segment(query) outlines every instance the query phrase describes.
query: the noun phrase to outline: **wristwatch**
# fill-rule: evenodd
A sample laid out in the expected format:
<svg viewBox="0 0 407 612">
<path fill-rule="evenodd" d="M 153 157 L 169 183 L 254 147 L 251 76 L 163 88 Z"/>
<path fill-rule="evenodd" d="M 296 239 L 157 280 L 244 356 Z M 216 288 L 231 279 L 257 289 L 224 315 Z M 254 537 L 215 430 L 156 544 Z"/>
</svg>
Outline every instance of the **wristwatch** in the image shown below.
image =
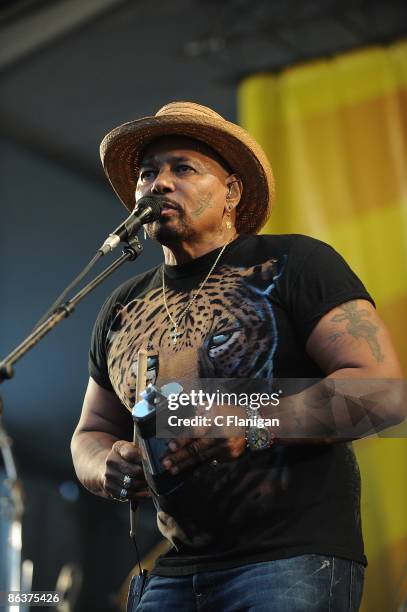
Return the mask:
<svg viewBox="0 0 407 612">
<path fill-rule="evenodd" d="M 261 427 L 255 424 L 247 424 L 245 434 L 247 448 L 252 451 L 264 450 L 271 447 L 273 444 L 275 436 L 264 426 Z M 245 407 L 247 419 L 249 419 L 256 422 L 258 418 L 262 418 L 258 410 L 255 410 Z"/>
</svg>

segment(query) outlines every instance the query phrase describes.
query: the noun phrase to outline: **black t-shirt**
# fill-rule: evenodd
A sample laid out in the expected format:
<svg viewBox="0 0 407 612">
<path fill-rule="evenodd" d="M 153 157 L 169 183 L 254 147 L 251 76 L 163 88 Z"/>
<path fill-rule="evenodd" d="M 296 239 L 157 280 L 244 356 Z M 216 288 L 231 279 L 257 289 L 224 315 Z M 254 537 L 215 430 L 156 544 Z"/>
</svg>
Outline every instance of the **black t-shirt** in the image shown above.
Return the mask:
<svg viewBox="0 0 407 612">
<path fill-rule="evenodd" d="M 114 292 L 102 307 L 93 331 L 89 363 L 90 376 L 102 387 L 114 391 L 128 410 L 134 405 L 138 350 L 145 347 L 148 353 L 148 381 L 160 385 L 188 377 L 228 379 L 235 378 L 321 378 L 325 375 L 306 353 L 305 343 L 320 318 L 334 307 L 353 299 L 372 300 L 361 282 L 338 253 L 322 242 L 302 235 L 241 235 L 227 247 L 214 271 L 180 324 L 182 334 L 174 345 L 169 334 L 170 325 L 162 296 L 162 265 L 154 268 L 126 282 Z M 205 465 L 191 476 L 176 501 L 157 512 L 158 528 L 175 546 L 157 561 L 153 572 L 160 575 L 181 575 L 309 553 L 342 556 L 365 564 L 360 519 L 360 475 L 351 444 L 338 443 L 329 445 L 276 445 L 270 450 L 244 453 L 238 460 L 213 466 Z M 220 248 L 186 264 L 164 267 L 168 308 L 176 321 L 210 269 Z"/>
</svg>

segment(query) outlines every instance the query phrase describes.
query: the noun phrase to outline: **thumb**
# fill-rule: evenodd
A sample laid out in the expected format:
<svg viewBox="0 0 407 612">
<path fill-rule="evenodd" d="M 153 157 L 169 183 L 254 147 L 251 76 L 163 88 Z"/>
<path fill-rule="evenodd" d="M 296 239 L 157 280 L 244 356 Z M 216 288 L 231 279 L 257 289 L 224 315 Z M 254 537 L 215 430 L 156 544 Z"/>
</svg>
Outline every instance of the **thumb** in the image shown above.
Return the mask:
<svg viewBox="0 0 407 612">
<path fill-rule="evenodd" d="M 123 459 L 130 462 L 134 461 L 138 461 L 140 459 L 139 455 L 139 451 L 137 447 L 133 443 L 123 440 L 119 440 L 112 445 L 112 450 L 115 452 Z"/>
</svg>

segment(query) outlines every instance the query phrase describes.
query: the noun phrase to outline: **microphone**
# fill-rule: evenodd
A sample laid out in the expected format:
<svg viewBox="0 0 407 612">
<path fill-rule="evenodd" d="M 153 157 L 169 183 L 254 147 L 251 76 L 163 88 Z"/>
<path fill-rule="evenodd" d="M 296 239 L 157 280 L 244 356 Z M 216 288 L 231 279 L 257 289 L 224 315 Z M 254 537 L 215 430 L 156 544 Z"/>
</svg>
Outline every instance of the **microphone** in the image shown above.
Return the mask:
<svg viewBox="0 0 407 612">
<path fill-rule="evenodd" d="M 144 196 L 138 201 L 134 210 L 128 218 L 123 222 L 111 233 L 98 250 L 103 256 L 118 246 L 120 242 L 127 242 L 132 235 L 137 232 L 142 225 L 157 220 L 160 216 L 163 205 L 157 198 L 150 196 Z"/>
</svg>

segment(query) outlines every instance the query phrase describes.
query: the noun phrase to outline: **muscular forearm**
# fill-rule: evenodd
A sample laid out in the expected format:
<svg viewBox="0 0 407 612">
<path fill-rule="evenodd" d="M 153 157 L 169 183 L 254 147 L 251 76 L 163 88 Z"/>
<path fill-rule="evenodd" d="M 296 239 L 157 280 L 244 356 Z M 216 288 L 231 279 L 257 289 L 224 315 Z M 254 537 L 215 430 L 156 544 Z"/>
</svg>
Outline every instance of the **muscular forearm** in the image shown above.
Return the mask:
<svg viewBox="0 0 407 612">
<path fill-rule="evenodd" d="M 388 427 L 399 424 L 405 418 L 406 396 L 405 382 L 400 379 L 385 379 L 375 378 L 373 372 L 362 368 L 344 368 L 333 372 L 330 376 L 294 395 L 282 397 L 278 408 L 261 409 L 261 415 L 266 418 L 278 418 L 280 422 L 279 427 L 269 427 L 275 436 L 288 443 L 332 443 L 364 437 L 376 433 Z"/>
<path fill-rule="evenodd" d="M 71 449 L 75 470 L 78 478 L 83 485 L 90 491 L 95 494 L 105 497 L 109 497 L 104 488 L 103 483 L 106 459 L 113 445 L 119 439 L 111 434 L 102 432 L 86 431 L 79 430 L 74 434 L 71 444 Z"/>
<path fill-rule="evenodd" d="M 85 396 L 80 420 L 72 439 L 71 446 L 73 461 L 78 478 L 85 487 L 93 493 L 102 497 L 121 501 L 130 500 L 135 503 L 139 500 L 149 496 L 143 472 L 140 450 L 130 441 L 132 434 L 132 423 L 131 416 L 114 393 L 103 388 L 90 378 Z"/>
</svg>

